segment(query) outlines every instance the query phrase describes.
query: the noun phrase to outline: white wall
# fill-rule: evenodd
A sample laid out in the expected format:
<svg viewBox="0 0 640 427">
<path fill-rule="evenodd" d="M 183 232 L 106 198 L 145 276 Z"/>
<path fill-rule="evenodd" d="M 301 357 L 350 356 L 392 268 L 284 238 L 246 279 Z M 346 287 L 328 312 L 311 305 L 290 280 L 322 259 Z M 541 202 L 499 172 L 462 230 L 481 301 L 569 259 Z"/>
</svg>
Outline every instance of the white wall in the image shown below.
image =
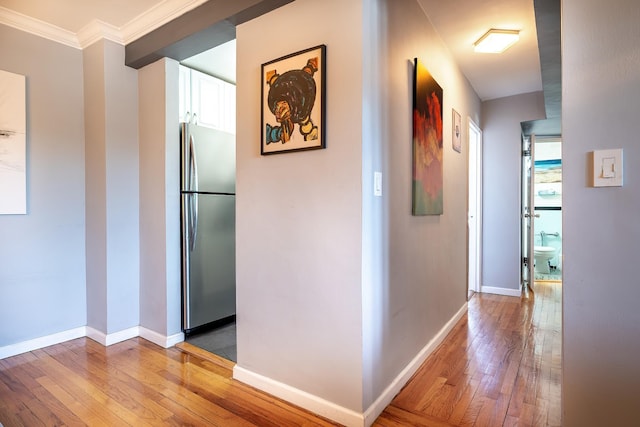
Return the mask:
<svg viewBox="0 0 640 427">
<path fill-rule="evenodd" d="M 482 216 L 483 220 L 482 231 L 482 276 L 481 281 L 482 291 L 518 295 L 521 280 L 520 241 L 521 202 L 520 198 L 521 184 L 521 122 L 545 118 L 543 92 L 535 92 L 482 102 L 483 155 Z"/>
<path fill-rule="evenodd" d="M 638 112 L 640 108 L 640 53 L 637 42 L 640 38 L 640 3 L 634 0 L 621 0 L 607 4 L 594 0 L 563 0 L 562 5 L 563 27 L 562 55 L 563 59 L 563 182 L 564 242 L 563 313 L 563 426 L 636 425 L 640 417 L 637 393 L 640 388 L 640 312 L 637 305 L 640 298 L 637 255 L 640 251 L 640 227 L 637 221 L 640 208 L 640 176 L 635 163 L 640 157 Z M 624 152 L 624 187 L 592 188 L 588 185 L 588 155 L 592 150 L 622 148 Z"/>
<path fill-rule="evenodd" d="M 362 7 L 360 1 L 329 1 L 299 0 L 237 27 L 237 291 L 238 367 L 288 385 L 354 411 L 362 411 L 362 360 L 361 231 L 362 199 L 361 195 L 362 131 Z M 326 150 L 260 156 L 261 121 L 260 114 L 261 64 L 285 55 L 320 44 L 327 45 L 327 81 Z"/>
<path fill-rule="evenodd" d="M 81 327 L 86 324 L 85 261 L 84 130 L 82 55 L 80 51 L 4 26 L 0 24 L 0 69 L 26 76 L 27 94 L 27 215 L 0 215 L 0 355 L 3 347 L 44 336 Z"/>
</svg>

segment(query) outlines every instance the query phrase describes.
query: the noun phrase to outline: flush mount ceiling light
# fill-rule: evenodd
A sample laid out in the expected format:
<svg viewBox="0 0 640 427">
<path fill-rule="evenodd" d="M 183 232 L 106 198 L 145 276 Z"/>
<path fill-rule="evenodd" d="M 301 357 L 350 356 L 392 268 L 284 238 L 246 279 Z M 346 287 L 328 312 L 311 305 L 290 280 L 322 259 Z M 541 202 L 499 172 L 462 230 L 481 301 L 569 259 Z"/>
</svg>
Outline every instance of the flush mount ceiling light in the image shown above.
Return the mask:
<svg viewBox="0 0 640 427">
<path fill-rule="evenodd" d="M 473 44 L 475 52 L 484 53 L 501 53 L 517 42 L 519 39 L 519 30 L 509 30 L 491 29 Z"/>
</svg>

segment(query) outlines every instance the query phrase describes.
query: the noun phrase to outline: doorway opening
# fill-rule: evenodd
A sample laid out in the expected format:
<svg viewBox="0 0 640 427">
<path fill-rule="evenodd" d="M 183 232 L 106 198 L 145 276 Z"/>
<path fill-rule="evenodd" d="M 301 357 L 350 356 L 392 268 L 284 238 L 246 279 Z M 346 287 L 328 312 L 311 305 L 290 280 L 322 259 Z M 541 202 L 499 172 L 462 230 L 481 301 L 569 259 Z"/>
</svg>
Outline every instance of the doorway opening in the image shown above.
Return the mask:
<svg viewBox="0 0 640 427">
<path fill-rule="evenodd" d="M 522 213 L 522 282 L 523 290 L 530 289 L 536 281 L 561 281 L 562 277 L 562 150 L 560 137 L 538 137 L 533 135 L 523 137 L 522 176 Z"/>
<path fill-rule="evenodd" d="M 235 39 L 183 60 L 180 63 L 180 97 L 179 120 L 201 128 L 215 130 L 217 135 L 227 135 L 232 138 L 234 147 L 233 158 L 232 177 L 225 177 L 233 180 L 233 189 L 224 194 L 226 198 L 235 199 L 235 140 L 236 118 L 235 95 L 236 73 L 236 43 Z M 185 342 L 233 362 L 237 362 L 237 343 L 235 305 L 235 214 L 224 221 L 223 229 L 217 233 L 204 236 L 210 243 L 207 247 L 209 253 L 202 253 L 203 258 L 214 260 L 224 257 L 229 273 L 224 275 L 219 271 L 208 276 L 203 282 L 199 292 L 192 292 L 196 287 L 187 288 L 183 287 L 183 315 L 186 305 L 197 307 L 208 315 L 207 322 L 188 331 L 183 327 L 186 335 Z M 224 302 L 224 317 L 211 314 Z M 230 289 L 232 285 L 233 298 L 223 298 L 222 289 Z M 205 231 L 213 228 L 202 223 L 200 229 Z M 228 169 L 226 165 L 219 165 L 219 170 Z M 208 306 L 203 306 L 203 301 L 207 301 Z M 203 313 L 200 318 L 206 317 Z M 235 201 L 233 208 L 235 213 Z"/>
<path fill-rule="evenodd" d="M 535 215 L 533 230 L 534 256 L 534 280 L 561 280 L 562 276 L 562 151 L 560 138 L 537 138 L 535 142 L 535 157 L 533 161 L 534 209 Z"/>
</svg>

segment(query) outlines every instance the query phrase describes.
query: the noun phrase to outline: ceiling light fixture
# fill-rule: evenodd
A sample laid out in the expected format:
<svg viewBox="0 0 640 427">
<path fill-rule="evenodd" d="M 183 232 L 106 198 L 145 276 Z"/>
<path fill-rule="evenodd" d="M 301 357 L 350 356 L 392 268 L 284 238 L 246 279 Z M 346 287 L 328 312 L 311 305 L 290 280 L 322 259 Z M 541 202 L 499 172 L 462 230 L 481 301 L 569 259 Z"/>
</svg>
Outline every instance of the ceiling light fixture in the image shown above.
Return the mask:
<svg viewBox="0 0 640 427">
<path fill-rule="evenodd" d="M 473 44 L 475 52 L 484 53 L 501 53 L 517 42 L 519 39 L 519 30 L 509 30 L 491 29 Z"/>
</svg>

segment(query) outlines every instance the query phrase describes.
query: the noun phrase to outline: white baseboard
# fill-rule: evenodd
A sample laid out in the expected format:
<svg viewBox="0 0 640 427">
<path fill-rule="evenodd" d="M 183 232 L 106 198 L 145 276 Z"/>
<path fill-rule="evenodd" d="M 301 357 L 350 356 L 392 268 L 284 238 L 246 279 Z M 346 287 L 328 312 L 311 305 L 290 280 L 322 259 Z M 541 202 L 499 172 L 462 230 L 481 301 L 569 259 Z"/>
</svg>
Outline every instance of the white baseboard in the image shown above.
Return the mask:
<svg viewBox="0 0 640 427">
<path fill-rule="evenodd" d="M 79 338 L 86 336 L 86 326 L 76 328 L 49 335 L 2 347 L 0 347 L 0 359 L 2 359 L 42 348 Z"/>
<path fill-rule="evenodd" d="M 184 341 L 184 335 L 182 332 L 170 336 L 166 336 L 141 326 L 139 328 L 139 336 L 155 344 L 164 348 L 168 348 L 173 346 L 178 343 Z"/>
<path fill-rule="evenodd" d="M 513 289 L 496 287 L 482 286 L 481 287 L 480 293 L 487 293 L 507 296 L 511 296 L 520 297 L 521 295 L 521 289 Z"/>
<path fill-rule="evenodd" d="M 86 336 L 103 345 L 104 346 L 108 346 L 133 338 L 139 336 L 139 328 L 138 326 L 130 328 L 110 334 L 106 334 L 91 327 L 87 327 L 87 332 Z"/>
<path fill-rule="evenodd" d="M 427 344 L 422 349 L 396 377 L 382 393 L 364 413 L 365 426 L 371 426 L 378 417 L 407 383 L 424 362 L 435 350 L 439 346 L 456 324 L 464 315 L 468 309 L 468 304 L 465 302 L 459 310 Z"/>
<path fill-rule="evenodd" d="M 362 427 L 364 424 L 364 418 L 363 414 L 353 411 L 316 396 L 288 385 L 248 370 L 237 365 L 233 368 L 233 378 L 244 383 L 277 397 L 306 409 L 314 413 L 325 417 L 346 426 L 354 426 Z"/>
<path fill-rule="evenodd" d="M 160 346 L 165 348 L 169 348 L 180 342 L 184 341 L 184 335 L 182 332 L 169 336 L 165 336 L 156 332 L 143 327 L 138 326 L 130 328 L 110 334 L 106 334 L 91 327 L 84 326 L 81 327 L 18 343 L 0 347 L 0 359 L 2 359 L 35 350 L 78 338 L 87 337 L 105 346 L 109 346 L 139 336 Z"/>
<path fill-rule="evenodd" d="M 233 370 L 233 378 L 261 390 L 346 426 L 361 427 L 371 426 L 377 418 L 400 391 L 428 357 L 444 339 L 466 312 L 468 307 L 466 302 L 460 309 L 444 326 L 438 333 L 414 358 L 398 375 L 376 400 L 363 414 L 338 405 L 314 395 L 261 375 L 236 365 Z"/>
</svg>

